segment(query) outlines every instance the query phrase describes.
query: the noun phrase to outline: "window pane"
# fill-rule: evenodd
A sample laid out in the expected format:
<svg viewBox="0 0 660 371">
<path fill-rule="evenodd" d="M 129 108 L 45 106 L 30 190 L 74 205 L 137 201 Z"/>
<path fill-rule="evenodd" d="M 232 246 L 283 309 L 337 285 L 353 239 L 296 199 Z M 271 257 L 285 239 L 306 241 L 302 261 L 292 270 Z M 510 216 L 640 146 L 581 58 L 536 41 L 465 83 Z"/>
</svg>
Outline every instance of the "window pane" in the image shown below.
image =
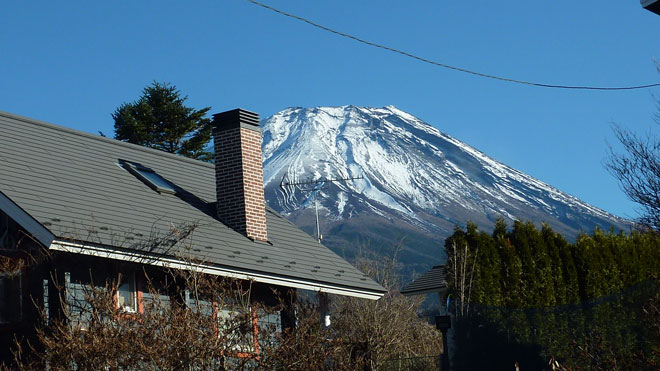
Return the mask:
<svg viewBox="0 0 660 371">
<path fill-rule="evenodd" d="M 71 282 L 69 277 L 69 283 L 66 292 L 66 300 L 71 316 L 71 325 L 83 328 L 87 328 L 90 322 L 92 309 L 91 304 L 87 301 L 87 296 L 91 290 L 90 286 L 80 282 Z"/>
<path fill-rule="evenodd" d="M 167 295 L 159 293 L 143 292 L 142 297 L 142 301 L 145 312 L 158 310 L 161 313 L 166 310 L 170 309 L 170 297 Z"/>
<path fill-rule="evenodd" d="M 259 339 L 260 343 L 274 345 L 277 341 L 277 333 L 281 333 L 281 315 L 279 311 L 267 312 L 260 309 L 258 312 L 258 317 Z"/>
<path fill-rule="evenodd" d="M 219 329 L 218 336 L 227 342 L 225 345 L 233 349 L 243 352 L 252 352 L 254 347 L 253 339 L 254 328 L 252 320 L 252 313 L 248 307 L 246 312 L 238 308 L 231 308 L 223 307 L 218 309 L 217 314 L 217 318 Z"/>
<path fill-rule="evenodd" d="M 162 178 L 158 175 L 152 172 L 138 168 L 136 169 L 138 173 L 155 186 L 156 186 L 159 191 L 163 191 L 163 190 L 168 192 L 175 193 L 174 188 Z"/>
<path fill-rule="evenodd" d="M 132 273 L 121 274 L 121 281 L 118 290 L 118 304 L 121 309 L 132 312 L 136 311 L 135 279 L 135 275 Z"/>
<path fill-rule="evenodd" d="M 191 297 L 188 301 L 188 306 L 196 313 L 198 312 L 205 316 L 213 316 L 213 304 L 211 301 L 203 300 L 204 299 L 197 300 Z"/>
</svg>

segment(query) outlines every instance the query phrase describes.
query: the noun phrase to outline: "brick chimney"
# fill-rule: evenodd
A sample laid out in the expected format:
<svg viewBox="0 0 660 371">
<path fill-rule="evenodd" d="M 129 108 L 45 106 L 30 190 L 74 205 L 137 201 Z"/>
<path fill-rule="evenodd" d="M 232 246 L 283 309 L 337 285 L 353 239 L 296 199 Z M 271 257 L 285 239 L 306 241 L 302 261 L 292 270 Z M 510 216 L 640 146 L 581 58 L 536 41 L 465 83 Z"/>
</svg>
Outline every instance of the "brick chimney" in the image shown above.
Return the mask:
<svg viewBox="0 0 660 371">
<path fill-rule="evenodd" d="M 219 219 L 235 230 L 245 235 L 252 240 L 267 241 L 267 236 L 261 143 L 261 133 L 258 114 L 241 109 L 237 109 L 213 115 L 213 125 L 217 203 L 217 211 Z"/>
</svg>

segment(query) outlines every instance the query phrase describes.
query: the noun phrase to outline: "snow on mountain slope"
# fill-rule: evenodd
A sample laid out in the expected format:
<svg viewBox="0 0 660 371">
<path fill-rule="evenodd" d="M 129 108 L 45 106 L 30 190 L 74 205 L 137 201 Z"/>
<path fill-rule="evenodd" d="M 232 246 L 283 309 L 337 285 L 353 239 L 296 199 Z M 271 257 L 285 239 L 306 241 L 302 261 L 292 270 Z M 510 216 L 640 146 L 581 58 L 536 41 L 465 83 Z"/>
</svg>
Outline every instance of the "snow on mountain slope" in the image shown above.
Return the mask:
<svg viewBox="0 0 660 371">
<path fill-rule="evenodd" d="M 264 177 L 268 204 L 294 219 L 314 207 L 309 195 L 314 193 L 329 229 L 365 215 L 377 216 L 396 225 L 403 223 L 426 234 L 441 238 L 449 236 L 455 224 L 464 225 L 469 218 L 488 232 L 499 215 L 510 221 L 518 219 L 547 223 L 571 239 L 580 231 L 590 231 L 597 226 L 603 228 L 628 228 L 628 222 L 582 201 L 491 158 L 474 148 L 444 133 L 415 117 L 392 106 L 373 108 L 343 106 L 339 107 L 287 108 L 262 122 L 263 139 Z M 359 177 L 364 179 L 344 182 L 327 183 L 316 193 L 305 187 L 279 187 L 283 177 L 285 183 L 307 180 Z"/>
</svg>

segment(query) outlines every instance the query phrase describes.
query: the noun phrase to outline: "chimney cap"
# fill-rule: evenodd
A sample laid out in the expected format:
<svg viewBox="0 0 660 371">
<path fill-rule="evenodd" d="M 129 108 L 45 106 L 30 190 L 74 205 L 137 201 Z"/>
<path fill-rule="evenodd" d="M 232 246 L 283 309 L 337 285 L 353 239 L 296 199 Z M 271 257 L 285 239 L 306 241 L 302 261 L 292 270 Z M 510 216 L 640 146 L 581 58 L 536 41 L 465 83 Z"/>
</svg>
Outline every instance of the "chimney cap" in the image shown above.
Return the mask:
<svg viewBox="0 0 660 371">
<path fill-rule="evenodd" d="M 257 131 L 260 131 L 259 122 L 259 114 L 240 108 L 219 113 L 213 115 L 213 122 L 215 130 L 226 130 L 240 127 Z"/>
</svg>

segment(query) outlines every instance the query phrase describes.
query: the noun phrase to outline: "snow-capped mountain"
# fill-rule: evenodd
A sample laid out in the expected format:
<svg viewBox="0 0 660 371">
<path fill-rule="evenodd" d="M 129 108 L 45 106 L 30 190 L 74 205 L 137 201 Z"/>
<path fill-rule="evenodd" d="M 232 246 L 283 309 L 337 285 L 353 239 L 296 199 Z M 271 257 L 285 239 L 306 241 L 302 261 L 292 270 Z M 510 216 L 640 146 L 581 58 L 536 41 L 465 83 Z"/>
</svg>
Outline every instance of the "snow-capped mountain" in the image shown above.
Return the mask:
<svg viewBox="0 0 660 371">
<path fill-rule="evenodd" d="M 378 108 L 344 107 L 287 108 L 262 122 L 265 186 L 268 203 L 310 232 L 314 231 L 313 204 L 319 202 L 322 232 L 329 245 L 350 250 L 357 244 L 403 243 L 405 254 L 418 256 L 414 260 L 436 258 L 428 264 L 441 262 L 442 240 L 451 234 L 455 224 L 464 226 L 467 220 L 473 220 L 482 230 L 491 231 L 497 217 L 502 216 L 510 223 L 516 219 L 547 223 L 571 240 L 581 231 L 591 232 L 594 227 L 628 229 L 628 222 L 580 200 L 493 159 L 476 149 L 444 133 L 415 117 L 392 106 Z M 316 184 L 285 186 L 289 183 L 352 177 L 363 178 L 350 181 L 326 182 L 321 188 Z"/>
</svg>

